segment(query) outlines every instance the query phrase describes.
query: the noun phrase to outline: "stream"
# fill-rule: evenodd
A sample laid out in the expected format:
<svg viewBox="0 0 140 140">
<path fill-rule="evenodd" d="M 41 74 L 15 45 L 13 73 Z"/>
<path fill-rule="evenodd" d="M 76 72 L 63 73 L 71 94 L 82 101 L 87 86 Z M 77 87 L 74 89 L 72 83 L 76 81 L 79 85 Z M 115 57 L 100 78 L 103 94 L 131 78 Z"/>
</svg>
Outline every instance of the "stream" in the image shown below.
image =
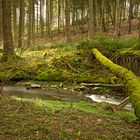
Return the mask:
<svg viewBox="0 0 140 140">
<path fill-rule="evenodd" d="M 83 94 L 78 92 L 74 92 L 62 89 L 50 89 L 46 90 L 40 89 L 27 89 L 26 87 L 11 85 L 13 86 L 4 86 L 3 91 L 5 93 L 11 96 L 16 96 L 22 98 L 38 98 L 44 100 L 56 100 L 63 101 L 80 102 L 84 101 L 87 102 L 92 102 L 92 101 L 100 103 L 103 102 L 107 102 L 113 104 L 119 104 L 122 100 L 114 98 L 115 97 L 107 98 L 102 95 L 93 95 Z M 133 111 L 132 105 L 129 103 L 124 107 L 125 109 Z"/>
</svg>

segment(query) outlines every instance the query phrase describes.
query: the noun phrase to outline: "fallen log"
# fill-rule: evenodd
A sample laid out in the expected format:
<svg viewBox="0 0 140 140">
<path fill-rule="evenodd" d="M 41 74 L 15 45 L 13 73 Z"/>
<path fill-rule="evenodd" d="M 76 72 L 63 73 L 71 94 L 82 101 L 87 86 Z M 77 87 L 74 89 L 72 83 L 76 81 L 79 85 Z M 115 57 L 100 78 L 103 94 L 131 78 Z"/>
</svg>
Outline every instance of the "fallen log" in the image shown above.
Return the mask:
<svg viewBox="0 0 140 140">
<path fill-rule="evenodd" d="M 93 53 L 98 61 L 99 61 L 105 66 L 111 70 L 115 75 L 123 79 L 125 84 L 126 89 L 127 88 L 129 96 L 129 99 L 132 104 L 136 116 L 139 120 L 140 122 L 140 78 L 135 75 L 132 71 L 130 71 L 127 69 L 123 67 L 113 63 L 113 62 L 100 53 L 95 47 L 93 50 Z"/>
<path fill-rule="evenodd" d="M 91 87 L 106 87 L 115 88 L 124 87 L 124 84 L 111 84 L 97 83 L 81 83 L 82 86 Z"/>
<path fill-rule="evenodd" d="M 126 98 L 119 104 L 118 105 L 110 104 L 104 107 L 104 109 L 110 111 L 114 112 L 121 109 L 126 105 L 129 103 L 129 97 Z"/>
</svg>

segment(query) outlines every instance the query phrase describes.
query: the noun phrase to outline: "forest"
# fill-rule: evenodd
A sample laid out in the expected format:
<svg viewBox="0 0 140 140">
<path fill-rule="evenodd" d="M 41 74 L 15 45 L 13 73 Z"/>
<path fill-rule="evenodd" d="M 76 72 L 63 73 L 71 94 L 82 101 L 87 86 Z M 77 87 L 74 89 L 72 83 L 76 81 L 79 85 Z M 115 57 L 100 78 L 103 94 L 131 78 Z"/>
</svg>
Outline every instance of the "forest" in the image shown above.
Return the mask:
<svg viewBox="0 0 140 140">
<path fill-rule="evenodd" d="M 0 140 L 140 140 L 140 0 L 0 0 Z"/>
</svg>

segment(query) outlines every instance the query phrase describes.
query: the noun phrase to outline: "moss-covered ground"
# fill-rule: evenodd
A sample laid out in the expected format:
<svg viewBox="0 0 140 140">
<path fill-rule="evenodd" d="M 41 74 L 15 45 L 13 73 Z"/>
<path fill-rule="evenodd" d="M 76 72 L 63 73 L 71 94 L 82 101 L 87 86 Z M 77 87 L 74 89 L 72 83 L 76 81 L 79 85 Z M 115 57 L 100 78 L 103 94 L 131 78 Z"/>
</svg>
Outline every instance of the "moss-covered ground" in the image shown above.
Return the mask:
<svg viewBox="0 0 140 140">
<path fill-rule="evenodd" d="M 48 140 L 119 140 L 139 140 L 140 136 L 140 127 L 136 120 L 135 116 L 133 112 L 121 111 L 114 113 L 105 111 L 100 104 L 90 103 L 76 103 L 57 101 L 49 101 L 22 99 L 15 97 L 10 97 L 2 95 L 0 98 L 0 140 Z M 10 80 L 19 81 L 24 80 L 28 81 L 31 80 L 38 81 L 55 82 L 69 84 L 75 84 L 85 82 L 90 83 L 94 82 L 109 83 L 121 83 L 123 82 L 114 75 L 94 58 L 92 54 L 92 48 L 96 47 L 106 56 L 113 60 L 118 56 L 118 52 L 130 52 L 132 46 L 136 43 L 136 39 L 129 39 L 124 40 L 120 39 L 116 40 L 106 37 L 98 36 L 93 40 L 82 40 L 84 41 L 68 44 L 64 43 L 58 44 L 45 44 L 33 46 L 32 48 L 24 48 L 16 50 L 16 55 L 18 56 L 6 63 L 0 63 L 0 79 L 4 84 Z"/>
<path fill-rule="evenodd" d="M 1 96 L 0 99 L 0 139 L 3 140 L 35 140 L 88 140 L 117 140 L 128 139 L 139 140 L 140 136 L 140 129 L 139 124 L 135 122 L 135 117 L 132 112 L 122 111 L 115 113 L 108 112 L 103 110 L 99 104 L 76 103 L 64 102 L 52 101 L 32 100 L 14 97 Z"/>
<path fill-rule="evenodd" d="M 95 48 L 100 48 L 104 54 L 108 57 L 113 59 L 118 51 L 118 50 L 123 49 L 123 51 L 129 49 L 127 48 L 131 48 L 136 42 L 136 39 L 125 39 L 127 40 L 118 39 L 114 40 L 114 39 L 102 36 L 98 36 L 93 40 L 82 40 L 84 41 L 68 44 L 64 43 L 35 45 L 29 48 L 25 48 L 19 49 L 16 50 L 16 54 L 19 56 L 13 60 L 13 59 L 7 63 L 0 63 L 0 79 L 5 81 L 11 79 L 16 81 L 23 80 L 28 80 L 47 81 L 51 82 L 52 81 L 67 82 L 71 83 L 75 82 L 79 83 L 84 82 L 95 82 L 110 83 L 114 83 L 117 78 L 106 69 L 99 63 L 97 61 L 93 56 L 92 53 L 92 48 L 97 47 Z"/>
</svg>

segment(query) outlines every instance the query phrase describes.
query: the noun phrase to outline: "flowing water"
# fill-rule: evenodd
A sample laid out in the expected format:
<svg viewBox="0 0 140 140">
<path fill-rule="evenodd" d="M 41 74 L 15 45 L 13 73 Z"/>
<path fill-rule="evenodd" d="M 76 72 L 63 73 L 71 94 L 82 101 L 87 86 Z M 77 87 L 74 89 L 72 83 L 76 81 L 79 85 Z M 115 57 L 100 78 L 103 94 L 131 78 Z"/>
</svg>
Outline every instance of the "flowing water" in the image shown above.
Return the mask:
<svg viewBox="0 0 140 140">
<path fill-rule="evenodd" d="M 44 100 L 57 100 L 64 101 L 79 102 L 84 101 L 89 102 L 93 101 L 101 103 L 102 102 L 107 102 L 113 104 L 119 104 L 122 100 L 111 97 L 112 98 L 106 98 L 105 96 L 101 95 L 85 95 L 81 93 L 78 93 L 65 90 L 59 89 L 50 89 L 46 90 L 38 89 L 31 89 L 27 90 L 26 87 L 16 86 L 5 86 L 3 89 L 3 91 L 7 94 L 11 96 L 17 96 L 23 98 L 38 98 Z M 133 105 L 129 104 L 124 107 L 124 108 L 128 110 L 133 110 L 132 106 Z"/>
<path fill-rule="evenodd" d="M 26 87 L 16 86 L 5 86 L 3 90 L 5 93 L 11 96 L 17 96 L 23 98 L 21 97 L 26 98 L 39 98 L 43 100 L 52 100 L 69 101 L 77 102 L 84 101 L 90 101 L 92 100 L 86 97 L 82 94 L 78 93 L 76 93 L 69 91 L 58 89 L 50 89 L 46 90 L 38 89 L 28 89 L 27 91 Z"/>
<path fill-rule="evenodd" d="M 104 102 L 110 103 L 113 104 L 118 105 L 122 100 L 114 98 L 115 97 L 107 98 L 105 96 L 97 95 L 86 95 L 86 97 L 88 97 L 92 99 L 94 101 L 99 103 Z M 132 105 L 130 103 L 128 104 L 123 108 L 129 110 L 133 110 Z"/>
</svg>

